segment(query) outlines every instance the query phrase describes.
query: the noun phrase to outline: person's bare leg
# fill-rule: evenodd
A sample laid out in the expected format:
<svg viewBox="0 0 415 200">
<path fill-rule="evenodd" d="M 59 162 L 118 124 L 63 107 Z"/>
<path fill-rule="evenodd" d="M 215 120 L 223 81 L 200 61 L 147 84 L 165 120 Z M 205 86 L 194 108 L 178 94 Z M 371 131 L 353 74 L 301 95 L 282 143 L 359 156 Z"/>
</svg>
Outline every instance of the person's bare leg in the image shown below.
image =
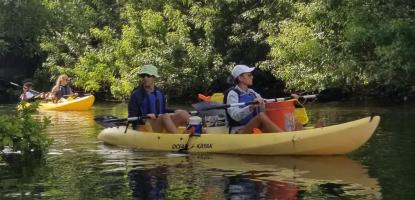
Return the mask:
<svg viewBox="0 0 415 200">
<path fill-rule="evenodd" d="M 253 128 L 255 128 L 260 127 L 261 123 L 259 117 L 257 116 L 255 117 L 246 124 L 242 129 L 238 131 L 239 132 L 237 133 L 248 134 L 252 133 Z"/>
<path fill-rule="evenodd" d="M 183 125 L 187 123 L 189 116 L 187 112 L 182 110 L 178 110 L 173 114 L 166 113 L 158 116 L 157 119 L 151 120 L 150 123 L 154 132 L 161 132 L 164 130 L 169 133 L 180 133 L 177 127 L 180 125 Z"/>
<path fill-rule="evenodd" d="M 171 114 L 166 113 L 164 114 L 158 116 L 160 117 L 157 117 L 162 119 L 164 129 L 168 132 L 166 133 L 176 133 L 176 134 L 180 133 L 172 119 L 170 115 Z"/>
<path fill-rule="evenodd" d="M 321 119 L 318 119 L 314 127 L 317 128 L 324 127 L 325 125 L 325 121 L 324 123 L 323 119 L 319 118 Z"/>
<path fill-rule="evenodd" d="M 186 125 L 188 122 L 188 120 L 190 116 L 188 112 L 183 110 L 176 110 L 174 114 L 170 115 L 171 118 L 176 127 L 180 126 L 181 125 Z"/>
<path fill-rule="evenodd" d="M 299 120 L 295 119 L 295 129 L 296 131 L 301 130 L 305 129 L 303 127 L 303 126 Z"/>
<path fill-rule="evenodd" d="M 258 115 L 253 118 L 250 122 L 241 129 L 240 133 L 252 133 L 252 129 L 255 128 L 259 128 L 265 133 L 281 132 L 285 131 L 283 130 L 272 122 L 264 113 L 259 113 Z"/>
<path fill-rule="evenodd" d="M 163 121 L 162 118 L 159 117 L 155 119 L 148 119 L 150 123 L 152 131 L 155 132 L 159 133 L 163 131 L 164 129 L 163 125 Z"/>
</svg>

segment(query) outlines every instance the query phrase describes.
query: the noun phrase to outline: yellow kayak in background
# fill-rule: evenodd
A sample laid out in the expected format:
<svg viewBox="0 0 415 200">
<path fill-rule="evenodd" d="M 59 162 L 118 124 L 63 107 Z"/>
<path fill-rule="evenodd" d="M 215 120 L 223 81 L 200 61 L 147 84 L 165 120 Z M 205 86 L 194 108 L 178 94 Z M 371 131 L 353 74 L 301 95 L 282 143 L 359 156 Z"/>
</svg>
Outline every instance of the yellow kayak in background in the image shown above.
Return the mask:
<svg viewBox="0 0 415 200">
<path fill-rule="evenodd" d="M 39 108 L 41 110 L 46 110 L 65 111 L 79 111 L 90 110 L 96 98 L 92 95 L 88 95 L 90 96 L 86 96 L 73 99 L 65 101 L 65 102 L 54 103 L 50 102 L 41 102 Z"/>
<path fill-rule="evenodd" d="M 275 133 L 253 134 L 228 134 L 227 129 L 218 129 L 213 131 L 207 130 L 208 133 L 190 137 L 186 134 L 175 134 L 146 132 L 129 129 L 124 134 L 125 126 L 104 129 L 98 136 L 99 139 L 109 144 L 134 148 L 147 151 L 168 151 L 177 152 L 182 149 L 184 149 L 188 142 L 188 152 L 222 153 L 233 154 L 264 155 L 337 155 L 346 154 L 359 148 L 370 138 L 376 129 L 380 121 L 380 116 L 369 117 L 341 124 L 298 131 Z"/>
</svg>

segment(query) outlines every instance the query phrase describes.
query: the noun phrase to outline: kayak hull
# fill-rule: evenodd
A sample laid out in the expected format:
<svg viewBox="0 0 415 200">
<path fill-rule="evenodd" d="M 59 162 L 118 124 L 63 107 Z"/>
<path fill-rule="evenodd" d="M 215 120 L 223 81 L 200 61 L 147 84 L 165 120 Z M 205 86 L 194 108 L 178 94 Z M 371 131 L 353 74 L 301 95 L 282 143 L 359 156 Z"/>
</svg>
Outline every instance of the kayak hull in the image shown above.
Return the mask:
<svg viewBox="0 0 415 200">
<path fill-rule="evenodd" d="M 107 128 L 100 132 L 98 138 L 106 143 L 114 145 L 128 147 L 148 151 L 178 151 L 184 148 L 188 141 L 188 148 L 188 152 L 219 153 L 234 154 L 261 155 L 340 155 L 349 153 L 357 149 L 364 144 L 374 133 L 380 121 L 380 116 L 369 117 L 341 124 L 330 126 L 290 132 L 276 133 L 252 134 L 203 134 L 200 136 L 193 136 L 189 138 L 188 134 L 174 134 L 145 132 L 129 129 L 124 133 L 126 127 L 119 127 Z"/>
<path fill-rule="evenodd" d="M 54 103 L 50 102 L 44 102 L 40 103 L 39 109 L 42 110 L 46 110 L 65 111 L 79 111 L 90 110 L 95 100 L 95 98 L 92 94 L 88 96 L 82 97 L 67 101 L 67 102 Z"/>
</svg>

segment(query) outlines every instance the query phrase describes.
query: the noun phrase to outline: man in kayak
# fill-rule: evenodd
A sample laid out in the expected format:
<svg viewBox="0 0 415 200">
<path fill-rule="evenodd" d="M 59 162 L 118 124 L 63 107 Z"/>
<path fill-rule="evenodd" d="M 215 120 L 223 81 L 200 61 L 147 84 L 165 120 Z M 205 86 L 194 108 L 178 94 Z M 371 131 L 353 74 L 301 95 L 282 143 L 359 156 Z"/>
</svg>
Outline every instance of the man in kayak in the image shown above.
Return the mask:
<svg viewBox="0 0 415 200">
<path fill-rule="evenodd" d="M 156 132 L 160 132 L 165 131 L 169 133 L 180 133 L 177 127 L 180 125 L 184 125 L 187 123 L 190 116 L 187 111 L 181 110 L 177 110 L 173 113 L 169 113 L 166 109 L 166 101 L 165 97 L 161 91 L 155 86 L 155 81 L 159 76 L 157 68 L 153 65 L 143 65 L 139 73 L 142 80 L 142 84 L 138 88 L 134 90 L 130 98 L 128 106 L 128 117 L 146 117 L 151 127 L 151 131 Z M 136 129 L 139 123 L 136 120 L 133 124 L 133 128 Z"/>
<path fill-rule="evenodd" d="M 227 104 L 256 101 L 257 103 L 245 106 L 240 107 L 236 106 L 227 108 L 226 112 L 228 123 L 230 133 L 253 133 L 253 128 L 259 128 L 265 133 L 282 132 L 283 130 L 271 121 L 271 120 L 263 111 L 265 106 L 265 102 L 263 98 L 259 94 L 249 87 L 253 85 L 253 76 L 251 72 L 256 68 L 252 67 L 249 67 L 245 65 L 236 65 L 233 69 L 231 73 L 235 84 L 235 86 L 229 89 L 225 92 L 224 99 L 224 103 Z"/>
<path fill-rule="evenodd" d="M 24 83 L 24 84 L 22 88 L 23 90 L 21 96 L 20 94 L 20 98 L 22 101 L 31 102 L 35 101 L 36 96 L 40 94 L 35 92 L 32 89 L 32 83 L 28 82 Z"/>
</svg>

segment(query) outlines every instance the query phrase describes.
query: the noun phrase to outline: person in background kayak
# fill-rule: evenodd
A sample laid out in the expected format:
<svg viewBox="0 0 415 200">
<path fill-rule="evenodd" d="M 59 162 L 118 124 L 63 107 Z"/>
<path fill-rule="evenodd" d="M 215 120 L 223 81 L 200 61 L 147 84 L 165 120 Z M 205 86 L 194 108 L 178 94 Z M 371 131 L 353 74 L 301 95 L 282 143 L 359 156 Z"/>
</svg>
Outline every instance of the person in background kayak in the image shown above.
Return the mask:
<svg viewBox="0 0 415 200">
<path fill-rule="evenodd" d="M 63 74 L 59 76 L 54 87 L 52 88 L 51 92 L 51 96 L 54 101 L 57 101 L 62 99 L 63 98 L 68 97 L 72 96 L 71 97 L 77 96 L 77 93 L 73 93 L 71 87 L 69 86 L 70 78 L 65 74 Z"/>
<path fill-rule="evenodd" d="M 136 89 L 131 94 L 128 106 L 128 117 L 139 117 L 144 116 L 148 117 L 147 121 L 148 121 L 151 127 L 152 131 L 156 132 L 160 132 L 165 131 L 169 133 L 180 133 L 177 127 L 180 125 L 184 125 L 187 123 L 190 116 L 187 111 L 181 110 L 177 110 L 172 113 L 167 113 L 170 112 L 166 110 L 166 100 L 164 95 L 155 85 L 156 78 L 159 78 L 158 69 L 153 65 L 144 65 L 140 70 L 139 74 L 142 80 L 142 84 Z M 136 129 L 138 125 L 137 121 L 133 123 L 133 128 Z"/>
<path fill-rule="evenodd" d="M 33 90 L 32 92 L 32 85 L 33 87 L 32 83 L 28 82 L 27 82 L 23 84 L 22 93 L 20 96 L 20 98 L 22 101 L 31 102 L 35 101 L 36 96 L 40 94 L 34 92 Z"/>
<path fill-rule="evenodd" d="M 253 76 L 251 72 L 256 68 L 252 67 L 249 67 L 245 65 L 236 65 L 231 72 L 235 85 L 226 91 L 224 97 L 224 103 L 228 104 L 232 104 L 236 103 L 256 101 L 258 103 L 240 107 L 236 106 L 227 108 L 226 113 L 228 121 L 229 131 L 231 133 L 253 133 L 253 128 L 260 128 L 264 133 L 283 132 L 283 130 L 271 121 L 271 119 L 263 112 L 262 112 L 265 108 L 265 102 L 261 95 L 248 87 L 253 86 Z"/>
</svg>

